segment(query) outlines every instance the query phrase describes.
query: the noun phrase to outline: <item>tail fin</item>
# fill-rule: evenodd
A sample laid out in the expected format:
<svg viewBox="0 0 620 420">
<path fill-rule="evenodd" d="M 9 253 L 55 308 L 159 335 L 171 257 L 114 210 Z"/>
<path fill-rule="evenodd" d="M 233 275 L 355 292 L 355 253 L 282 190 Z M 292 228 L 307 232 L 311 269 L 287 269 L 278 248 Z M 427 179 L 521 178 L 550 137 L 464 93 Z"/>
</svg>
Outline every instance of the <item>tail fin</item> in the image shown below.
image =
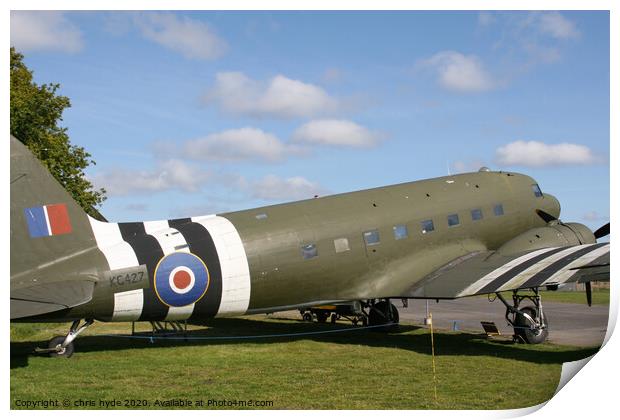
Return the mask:
<svg viewBox="0 0 620 420">
<path fill-rule="evenodd" d="M 11 155 L 10 170 L 10 213 L 11 293 L 12 298 L 15 290 L 27 289 L 44 284 L 65 281 L 75 277 L 88 278 L 94 264 L 93 258 L 97 260 L 96 244 L 88 216 L 82 209 L 27 148 L 14 137 L 10 135 L 10 151 Z"/>
</svg>

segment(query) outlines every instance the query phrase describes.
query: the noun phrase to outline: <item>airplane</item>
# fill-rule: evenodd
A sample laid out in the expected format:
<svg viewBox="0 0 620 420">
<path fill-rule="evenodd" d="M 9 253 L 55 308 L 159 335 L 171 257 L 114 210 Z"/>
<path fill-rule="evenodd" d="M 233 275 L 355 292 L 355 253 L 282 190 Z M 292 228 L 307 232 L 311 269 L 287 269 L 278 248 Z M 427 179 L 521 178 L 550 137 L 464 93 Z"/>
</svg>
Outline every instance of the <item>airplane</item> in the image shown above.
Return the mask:
<svg viewBox="0 0 620 420">
<path fill-rule="evenodd" d="M 568 282 L 584 282 L 591 302 L 591 281 L 609 281 L 609 243 L 596 241 L 609 234 L 609 223 L 594 232 L 583 224 L 561 222 L 559 201 L 526 175 L 483 168 L 479 171 L 227 213 L 169 220 L 122 223 L 103 222 L 88 216 L 20 140 L 10 136 L 11 211 L 10 287 L 11 322 L 72 322 L 67 335 L 52 338 L 46 350 L 52 356 L 70 357 L 74 351 L 74 339 L 95 321 L 174 321 L 203 322 L 210 318 L 259 314 L 351 302 L 361 305 L 371 327 L 398 323 L 398 311 L 390 299 L 453 299 L 478 295 L 496 295 L 506 308 L 506 319 L 522 343 L 542 343 L 550 330 L 544 313 L 539 288 L 554 289 Z M 513 293 L 511 303 L 500 292 Z"/>
</svg>

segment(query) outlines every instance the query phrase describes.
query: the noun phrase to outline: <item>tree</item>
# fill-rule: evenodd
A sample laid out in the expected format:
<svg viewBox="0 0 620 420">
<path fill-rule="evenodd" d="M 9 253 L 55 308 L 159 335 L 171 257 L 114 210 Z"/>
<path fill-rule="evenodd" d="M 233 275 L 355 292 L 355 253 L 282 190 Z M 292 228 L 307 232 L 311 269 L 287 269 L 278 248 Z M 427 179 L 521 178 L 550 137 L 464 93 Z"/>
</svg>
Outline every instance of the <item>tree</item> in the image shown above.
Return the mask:
<svg viewBox="0 0 620 420">
<path fill-rule="evenodd" d="M 90 181 L 85 178 L 84 169 L 95 164 L 90 155 L 84 148 L 72 145 L 67 134 L 67 129 L 58 125 L 62 118 L 63 111 L 71 106 L 69 98 L 56 94 L 60 84 L 43 84 L 39 86 L 33 82 L 33 74 L 23 62 L 24 56 L 11 47 L 10 52 L 10 126 L 11 134 L 26 145 L 73 197 L 82 208 L 94 218 L 103 218 L 95 208 L 105 200 L 105 189 L 96 190 Z"/>
</svg>

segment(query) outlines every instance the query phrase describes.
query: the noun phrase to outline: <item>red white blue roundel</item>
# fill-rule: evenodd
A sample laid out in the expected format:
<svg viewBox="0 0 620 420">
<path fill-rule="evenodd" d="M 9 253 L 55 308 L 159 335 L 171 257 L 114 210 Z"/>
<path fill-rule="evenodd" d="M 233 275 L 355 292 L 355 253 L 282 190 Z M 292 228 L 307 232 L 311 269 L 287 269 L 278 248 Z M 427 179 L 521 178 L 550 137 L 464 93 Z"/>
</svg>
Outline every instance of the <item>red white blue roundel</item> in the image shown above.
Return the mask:
<svg viewBox="0 0 620 420">
<path fill-rule="evenodd" d="M 167 255 L 161 259 L 156 268 L 154 278 L 154 283 L 156 294 L 163 303 L 169 306 L 178 307 L 189 305 L 194 303 L 200 299 L 205 293 L 209 285 L 209 273 L 207 268 L 203 261 L 194 254 L 182 252 Z"/>
</svg>

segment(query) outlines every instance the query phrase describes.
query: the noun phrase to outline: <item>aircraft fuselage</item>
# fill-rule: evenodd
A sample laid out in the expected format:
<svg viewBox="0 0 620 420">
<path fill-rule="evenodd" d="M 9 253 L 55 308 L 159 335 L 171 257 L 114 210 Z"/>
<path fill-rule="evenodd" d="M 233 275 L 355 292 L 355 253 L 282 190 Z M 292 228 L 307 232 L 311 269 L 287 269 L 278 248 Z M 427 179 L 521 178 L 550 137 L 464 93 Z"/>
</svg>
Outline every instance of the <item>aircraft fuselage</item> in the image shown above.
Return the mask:
<svg viewBox="0 0 620 420">
<path fill-rule="evenodd" d="M 55 274 L 65 263 L 68 277 L 76 277 L 76 270 L 97 277 L 92 301 L 76 307 L 43 316 L 50 320 L 91 318 L 108 321 L 207 319 L 211 317 L 270 312 L 330 302 L 398 297 L 419 280 L 458 257 L 471 252 L 493 250 L 525 231 L 546 224 L 536 213 L 537 208 L 559 217 L 559 204 L 554 196 L 535 194 L 535 181 L 527 176 L 515 173 L 482 171 L 390 186 L 211 216 L 138 223 L 104 223 L 89 219 L 94 241 L 88 260 L 94 266 L 76 268 L 72 261 L 57 264 Z M 173 271 L 180 266 L 190 269 L 191 276 Z"/>
</svg>

